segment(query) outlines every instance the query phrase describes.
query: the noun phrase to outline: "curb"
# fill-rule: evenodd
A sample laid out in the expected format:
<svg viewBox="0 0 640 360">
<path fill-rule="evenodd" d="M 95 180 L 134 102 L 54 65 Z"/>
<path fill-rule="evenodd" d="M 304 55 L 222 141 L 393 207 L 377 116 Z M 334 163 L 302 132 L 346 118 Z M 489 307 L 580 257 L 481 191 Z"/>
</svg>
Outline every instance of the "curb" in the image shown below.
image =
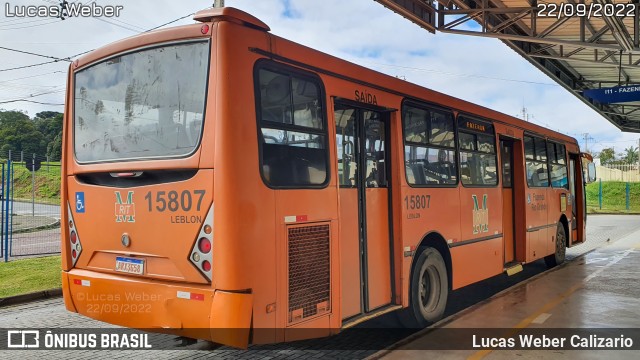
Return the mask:
<svg viewBox="0 0 640 360">
<path fill-rule="evenodd" d="M 27 228 L 15 230 L 11 233 L 15 234 L 26 233 L 42 230 L 52 229 L 57 227 L 60 226 L 60 219 L 55 219 L 57 220 L 51 223 L 34 227 Z"/>
<path fill-rule="evenodd" d="M 45 299 L 54 297 L 58 297 L 62 296 L 62 288 L 55 288 L 57 289 L 52 289 L 25 294 L 7 297 L 5 298 L 0 298 L 0 308 L 6 307 L 11 305 L 15 305 L 29 302 L 41 299 Z"/>
</svg>

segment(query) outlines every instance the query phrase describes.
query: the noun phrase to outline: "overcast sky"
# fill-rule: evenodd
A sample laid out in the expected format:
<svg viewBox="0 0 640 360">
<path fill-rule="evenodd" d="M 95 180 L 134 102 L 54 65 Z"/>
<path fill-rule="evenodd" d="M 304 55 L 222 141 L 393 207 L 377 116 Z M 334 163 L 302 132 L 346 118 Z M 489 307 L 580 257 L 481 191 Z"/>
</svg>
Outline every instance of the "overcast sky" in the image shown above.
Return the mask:
<svg viewBox="0 0 640 360">
<path fill-rule="evenodd" d="M 512 115 L 521 117 L 524 106 L 531 121 L 578 138 L 584 147 L 583 132 L 590 132 L 589 149 L 594 151 L 613 146 L 618 152 L 637 143 L 640 134 L 623 133 L 498 40 L 439 33 L 431 34 L 371 0 L 226 0 L 225 5 L 245 10 L 270 25 L 272 33 L 367 67 Z M 3 7 L 0 11 L 0 46 L 62 58 L 86 51 L 165 23 L 211 5 L 213 1 L 179 0 L 145 0 L 127 1 L 96 0 L 97 4 L 124 5 L 120 18 L 69 18 L 65 20 L 36 18 L 8 18 Z M 24 111 L 31 116 L 40 111 L 49 110 L 62 111 L 62 106 L 7 101 L 28 98 L 34 101 L 52 104 L 63 104 L 68 62 L 59 62 L 17 70 L 1 71 L 5 69 L 46 62 L 52 60 L 0 49 L 0 109 Z M 23 5 L 55 5 L 58 0 L 8 0 L 9 7 Z M 193 23 L 191 16 L 168 26 Z"/>
</svg>

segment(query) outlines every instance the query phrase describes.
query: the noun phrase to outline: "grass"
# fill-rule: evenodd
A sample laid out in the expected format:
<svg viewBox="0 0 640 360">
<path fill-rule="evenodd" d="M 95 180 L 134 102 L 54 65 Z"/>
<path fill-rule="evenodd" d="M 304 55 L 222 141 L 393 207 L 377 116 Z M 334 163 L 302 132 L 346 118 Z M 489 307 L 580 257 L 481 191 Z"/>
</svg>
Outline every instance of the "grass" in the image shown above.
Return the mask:
<svg viewBox="0 0 640 360">
<path fill-rule="evenodd" d="M 48 167 L 46 163 L 42 163 L 41 169 L 35 172 L 35 201 L 39 203 L 54 204 L 59 204 L 60 198 L 61 168 L 59 164 L 52 162 Z M 13 162 L 14 176 L 13 189 L 14 195 L 14 199 L 18 200 L 31 201 L 32 197 L 32 175 L 30 171 L 25 168 L 24 163 Z"/>
<path fill-rule="evenodd" d="M 602 209 L 600 209 L 599 202 L 599 182 L 595 182 L 587 185 L 586 189 L 587 207 L 589 213 L 612 213 L 616 214 L 631 213 L 640 213 L 640 183 L 629 183 L 630 188 L 629 201 L 630 205 L 629 210 L 626 210 L 626 182 L 619 182 L 610 181 L 606 182 L 602 182 Z"/>
<path fill-rule="evenodd" d="M 15 260 L 5 263 L 0 263 L 0 298 L 30 293 L 33 292 L 53 289 L 61 287 L 61 256 L 49 256 L 51 257 L 29 258 L 30 259 Z"/>
</svg>

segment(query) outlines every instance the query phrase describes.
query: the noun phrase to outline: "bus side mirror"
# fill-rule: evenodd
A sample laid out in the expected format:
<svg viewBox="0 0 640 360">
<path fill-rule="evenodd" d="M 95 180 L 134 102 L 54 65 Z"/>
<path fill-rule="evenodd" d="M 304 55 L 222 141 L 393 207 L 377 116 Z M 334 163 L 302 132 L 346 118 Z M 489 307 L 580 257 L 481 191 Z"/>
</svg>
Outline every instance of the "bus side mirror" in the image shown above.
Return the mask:
<svg viewBox="0 0 640 360">
<path fill-rule="evenodd" d="M 587 175 L 586 182 L 589 183 L 596 181 L 596 168 L 594 163 L 590 162 L 587 166 Z"/>
</svg>

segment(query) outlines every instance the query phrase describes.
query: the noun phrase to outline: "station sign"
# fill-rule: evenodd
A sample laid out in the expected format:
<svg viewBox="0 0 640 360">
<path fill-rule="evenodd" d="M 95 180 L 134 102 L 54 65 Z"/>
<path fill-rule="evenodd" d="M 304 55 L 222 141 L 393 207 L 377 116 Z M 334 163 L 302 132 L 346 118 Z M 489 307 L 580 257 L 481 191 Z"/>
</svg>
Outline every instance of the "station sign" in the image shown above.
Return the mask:
<svg viewBox="0 0 640 360">
<path fill-rule="evenodd" d="M 640 101 L 640 85 L 631 85 L 629 86 L 619 86 L 615 87 L 585 90 L 583 93 L 584 96 L 603 104 Z"/>
<path fill-rule="evenodd" d="M 25 167 L 30 171 L 38 171 L 41 167 L 41 160 L 37 159 L 27 158 L 25 160 Z"/>
</svg>

